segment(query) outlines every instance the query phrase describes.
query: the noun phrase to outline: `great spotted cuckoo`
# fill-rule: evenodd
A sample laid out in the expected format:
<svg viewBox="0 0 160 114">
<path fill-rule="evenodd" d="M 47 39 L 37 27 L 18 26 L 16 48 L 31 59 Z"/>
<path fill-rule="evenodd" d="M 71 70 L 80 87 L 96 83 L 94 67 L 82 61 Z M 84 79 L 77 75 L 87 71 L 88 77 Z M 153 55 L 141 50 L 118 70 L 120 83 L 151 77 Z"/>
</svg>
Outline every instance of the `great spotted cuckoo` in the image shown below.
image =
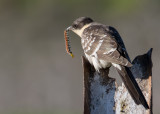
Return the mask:
<svg viewBox="0 0 160 114">
<path fill-rule="evenodd" d="M 111 67 L 109 66 L 113 65 L 115 67 L 122 79 L 131 96 L 137 105 L 141 104 L 147 109 L 149 109 L 149 107 L 144 96 L 135 79 L 131 71 L 130 72 L 130 68 L 132 65 L 129 57 L 124 44 L 119 34 L 115 28 L 102 24 L 98 23 L 87 17 L 80 17 L 73 22 L 72 26 L 68 27 L 67 30 L 70 30 L 80 36 L 81 40 L 82 47 L 84 51 L 85 55 L 88 60 L 94 67 L 98 73 L 101 68 Z"/>
</svg>

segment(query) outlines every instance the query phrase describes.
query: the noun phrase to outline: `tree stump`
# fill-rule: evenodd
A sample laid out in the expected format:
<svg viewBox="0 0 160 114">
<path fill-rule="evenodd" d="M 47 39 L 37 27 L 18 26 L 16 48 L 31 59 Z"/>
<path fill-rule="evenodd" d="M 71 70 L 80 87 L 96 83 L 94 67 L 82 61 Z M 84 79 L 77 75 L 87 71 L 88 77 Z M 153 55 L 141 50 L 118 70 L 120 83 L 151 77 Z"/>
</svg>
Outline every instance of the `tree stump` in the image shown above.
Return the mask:
<svg viewBox="0 0 160 114">
<path fill-rule="evenodd" d="M 152 62 L 151 58 L 152 50 L 151 48 L 146 54 L 137 56 L 132 62 L 133 66 L 131 70 L 147 101 L 149 105 L 150 109 L 146 110 L 142 105 L 136 105 L 127 90 L 123 83 L 122 84 L 121 86 L 118 86 L 115 79 L 108 76 L 109 72 L 109 68 L 100 70 L 100 73 L 96 72 L 94 68 L 88 61 L 85 57 L 82 57 L 84 73 L 84 114 L 135 114 L 152 114 Z"/>
</svg>

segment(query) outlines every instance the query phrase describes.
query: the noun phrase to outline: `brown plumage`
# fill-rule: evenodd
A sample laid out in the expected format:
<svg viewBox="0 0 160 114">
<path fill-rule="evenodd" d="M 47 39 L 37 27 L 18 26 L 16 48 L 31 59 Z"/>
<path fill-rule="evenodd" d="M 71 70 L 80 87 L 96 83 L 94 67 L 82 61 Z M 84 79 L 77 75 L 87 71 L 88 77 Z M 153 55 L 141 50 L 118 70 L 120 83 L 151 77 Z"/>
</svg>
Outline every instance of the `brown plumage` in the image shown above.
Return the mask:
<svg viewBox="0 0 160 114">
<path fill-rule="evenodd" d="M 71 27 L 69 27 L 69 30 L 71 30 L 81 37 L 81 42 L 85 55 L 88 60 L 94 67 L 98 72 L 102 68 L 110 67 L 112 65 L 115 67 L 122 79 L 125 85 L 136 104 L 142 104 L 147 110 L 149 107 L 146 100 L 135 79 L 129 67 L 133 66 L 132 65 L 129 57 L 122 39 L 117 31 L 117 30 L 110 26 L 105 25 L 95 22 L 91 19 L 87 17 L 81 17 L 74 21 Z"/>
</svg>

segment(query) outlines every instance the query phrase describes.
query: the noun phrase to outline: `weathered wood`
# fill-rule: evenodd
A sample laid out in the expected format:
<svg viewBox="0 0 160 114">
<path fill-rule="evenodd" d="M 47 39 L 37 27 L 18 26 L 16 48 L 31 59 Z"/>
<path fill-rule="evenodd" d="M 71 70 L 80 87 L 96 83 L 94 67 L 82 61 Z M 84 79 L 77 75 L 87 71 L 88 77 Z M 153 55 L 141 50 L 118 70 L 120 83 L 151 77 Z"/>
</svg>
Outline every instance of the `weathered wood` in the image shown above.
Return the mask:
<svg viewBox="0 0 160 114">
<path fill-rule="evenodd" d="M 114 114 L 115 112 L 113 108 L 114 104 L 114 96 L 116 88 L 115 87 L 115 79 L 108 77 L 109 69 L 103 69 L 99 72 L 101 73 L 96 72 L 95 70 L 85 58 L 83 56 L 84 77 L 84 114 L 99 114 L 99 113 L 103 114 L 107 112 L 110 114 Z M 101 112 L 98 111 L 102 110 L 101 111 Z"/>
<path fill-rule="evenodd" d="M 152 49 L 150 49 L 146 54 L 138 56 L 132 61 L 133 66 L 131 70 L 137 81 L 151 109 L 147 110 L 141 105 L 136 105 L 125 87 L 123 83 L 122 82 L 122 86 L 115 86 L 117 85 L 115 79 L 108 77 L 109 69 L 103 69 L 99 72 L 101 73 L 96 72 L 93 66 L 83 57 L 84 79 L 84 114 L 122 114 L 120 113 L 127 114 L 152 114 L 152 63 L 151 59 Z"/>
</svg>

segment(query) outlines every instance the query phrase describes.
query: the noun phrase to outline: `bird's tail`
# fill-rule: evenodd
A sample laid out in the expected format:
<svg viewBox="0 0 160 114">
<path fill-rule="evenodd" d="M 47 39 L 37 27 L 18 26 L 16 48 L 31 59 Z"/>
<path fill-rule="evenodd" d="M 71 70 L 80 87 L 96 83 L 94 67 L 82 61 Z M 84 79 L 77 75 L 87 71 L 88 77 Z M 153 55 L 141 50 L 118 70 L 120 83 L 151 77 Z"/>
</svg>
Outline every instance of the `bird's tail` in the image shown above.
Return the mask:
<svg viewBox="0 0 160 114">
<path fill-rule="evenodd" d="M 117 66 L 116 69 L 121 77 L 123 81 L 131 96 L 135 102 L 135 103 L 139 105 L 140 104 L 142 104 L 146 109 L 150 109 L 149 108 L 148 104 L 143 94 L 136 81 L 132 73 L 129 68 L 124 66 L 120 65 L 119 69 Z"/>
</svg>

